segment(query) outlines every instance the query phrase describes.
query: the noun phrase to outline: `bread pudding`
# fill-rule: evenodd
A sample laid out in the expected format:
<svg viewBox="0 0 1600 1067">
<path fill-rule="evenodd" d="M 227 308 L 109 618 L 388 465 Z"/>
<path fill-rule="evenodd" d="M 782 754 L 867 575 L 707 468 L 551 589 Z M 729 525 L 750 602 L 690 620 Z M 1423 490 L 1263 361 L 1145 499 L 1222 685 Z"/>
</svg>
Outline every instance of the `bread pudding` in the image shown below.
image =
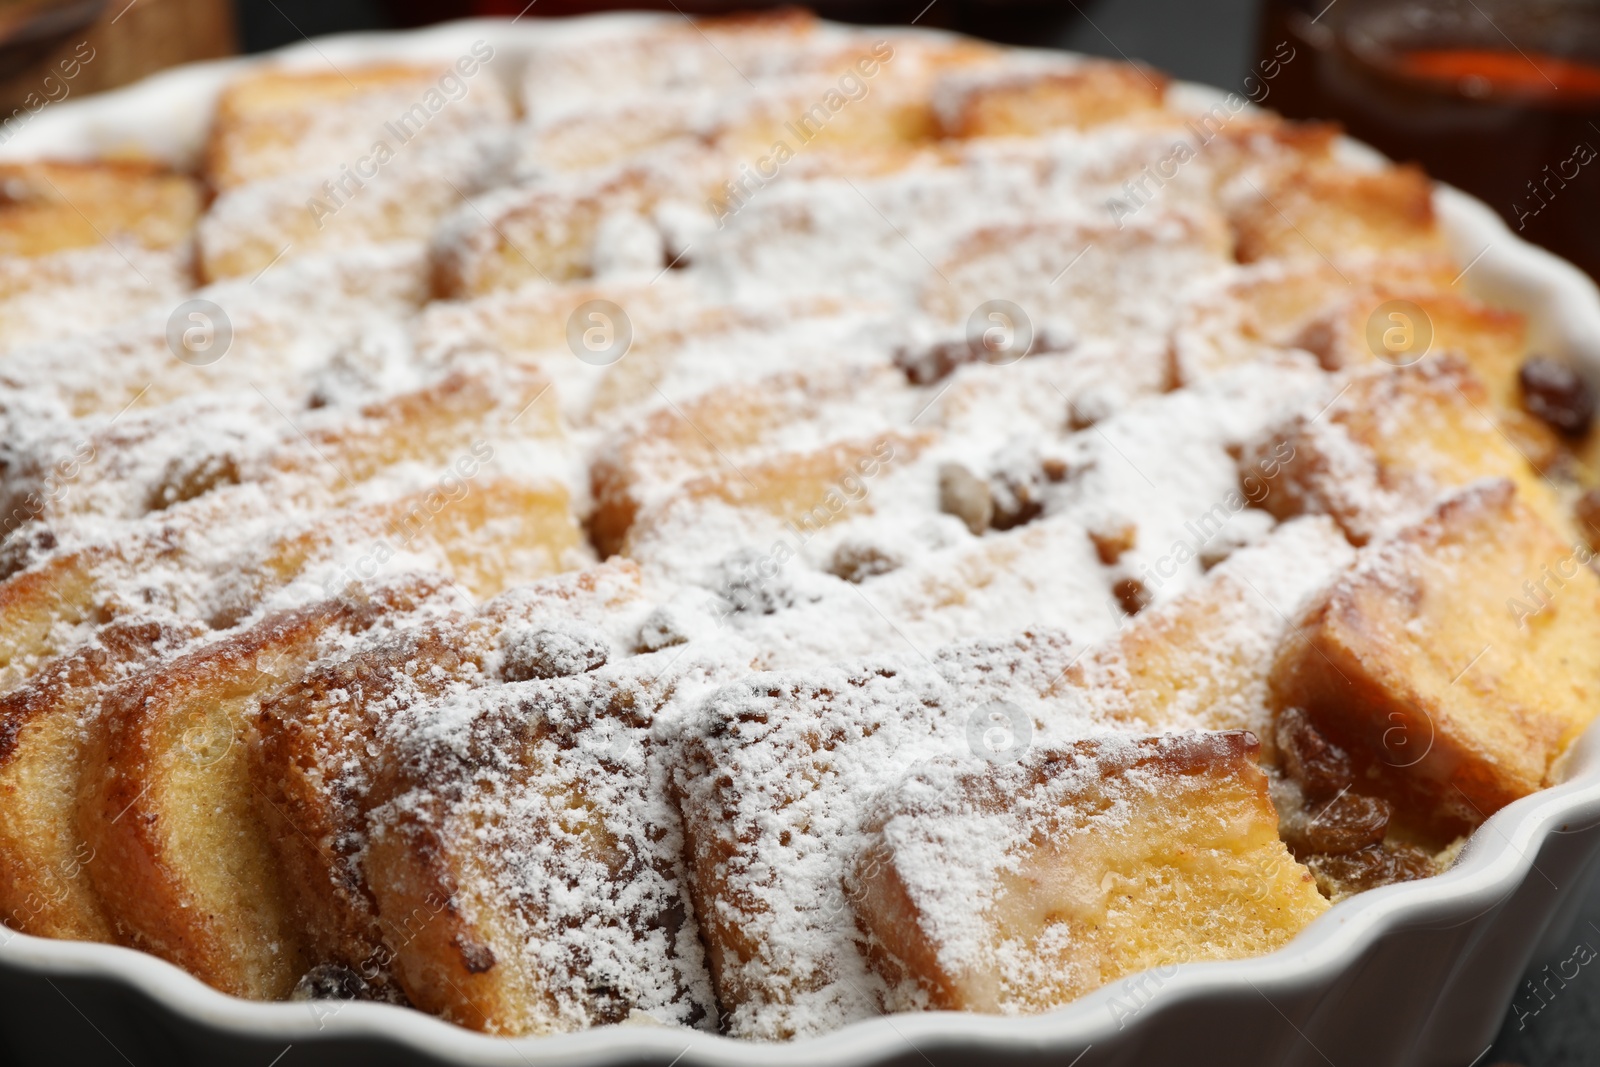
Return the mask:
<svg viewBox="0 0 1600 1067">
<path fill-rule="evenodd" d="M 236 997 L 402 1004 L 493 1035 L 537 1035 L 615 1024 L 674 1026 L 778 1042 L 905 1010 L 1041 1013 L 1139 971 L 1270 953 L 1346 896 L 1442 872 L 1485 818 L 1551 783 L 1600 698 L 1600 481 L 1590 385 L 1562 353 L 1536 348 L 1521 313 L 1489 302 L 1439 225 L 1425 175 L 1363 155 L 1328 126 L 1288 123 L 1235 97 L 1205 97 L 1147 69 L 915 31 L 857 31 L 782 12 L 722 19 L 598 19 L 512 57 L 483 39 L 458 56 L 249 66 L 222 88 L 206 144 L 188 167 L 122 156 L 0 163 L 0 511 L 0 917 L 12 932 L 137 947 Z"/>
</svg>

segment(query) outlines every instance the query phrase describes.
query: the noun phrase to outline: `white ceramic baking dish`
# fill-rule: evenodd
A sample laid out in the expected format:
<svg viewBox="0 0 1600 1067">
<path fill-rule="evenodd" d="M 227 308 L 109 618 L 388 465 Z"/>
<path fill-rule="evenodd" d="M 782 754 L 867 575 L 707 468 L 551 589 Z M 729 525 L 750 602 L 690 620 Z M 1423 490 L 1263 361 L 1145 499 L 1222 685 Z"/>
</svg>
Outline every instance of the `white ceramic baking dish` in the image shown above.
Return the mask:
<svg viewBox="0 0 1600 1067">
<path fill-rule="evenodd" d="M 566 1036 L 504 1040 L 469 1032 L 418 1012 L 375 1004 L 260 1004 L 225 996 L 155 957 L 113 946 L 43 940 L 0 930 L 0 1060 L 18 1063 L 279 1063 L 424 1063 L 533 1065 L 830 1065 L 1014 1063 L 1077 1067 L 1226 1064 L 1230 1067 L 1470 1067 L 1488 1050 L 1529 960 L 1555 952 L 1600 858 L 1600 730 L 1597 726 L 1573 749 L 1565 783 L 1505 807 L 1476 833 L 1452 871 L 1425 881 L 1386 887 L 1344 900 L 1279 952 L 1252 960 L 1187 965 L 1123 980 L 1046 1015 L 1017 1019 L 946 1013 L 903 1015 L 863 1022 L 826 1036 L 781 1046 L 762 1046 L 664 1027 L 609 1027 Z M 0 158 L 87 157 L 130 149 L 185 165 L 199 150 L 217 88 L 252 58 L 177 68 L 115 93 L 47 105 L 0 148 Z M 1600 377 L 1600 292 L 1578 269 L 1518 239 L 1482 202 L 1441 186 L 1436 200 L 1460 262 L 1471 264 L 1460 284 L 1531 315 L 1538 347 L 1573 357 Z M 528 43 L 560 34 L 576 47 L 609 24 L 657 16 L 616 15 L 561 22 L 468 21 L 405 34 L 365 34 L 322 39 L 286 49 L 278 57 L 309 66 L 422 56 L 452 58 L 480 38 L 495 45 L 494 74 L 513 79 Z M 1199 99 L 1220 96 L 1213 88 L 1182 86 Z"/>
</svg>

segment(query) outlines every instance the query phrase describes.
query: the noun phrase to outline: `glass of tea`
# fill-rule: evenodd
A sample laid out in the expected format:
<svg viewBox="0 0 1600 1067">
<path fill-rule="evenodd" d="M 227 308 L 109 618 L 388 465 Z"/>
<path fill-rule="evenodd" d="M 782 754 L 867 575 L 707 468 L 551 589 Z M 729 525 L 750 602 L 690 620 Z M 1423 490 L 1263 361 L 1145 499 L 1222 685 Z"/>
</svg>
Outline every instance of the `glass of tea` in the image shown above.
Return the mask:
<svg viewBox="0 0 1600 1067">
<path fill-rule="evenodd" d="M 1396 159 L 1420 162 L 1433 176 L 1476 195 L 1498 211 L 1515 232 L 1567 258 L 1600 281 L 1600 0 L 1288 0 L 1267 0 L 1261 28 L 1260 54 L 1281 59 L 1286 41 L 1295 53 L 1277 80 L 1272 105 L 1291 117 L 1335 119 L 1351 134 Z"/>
</svg>

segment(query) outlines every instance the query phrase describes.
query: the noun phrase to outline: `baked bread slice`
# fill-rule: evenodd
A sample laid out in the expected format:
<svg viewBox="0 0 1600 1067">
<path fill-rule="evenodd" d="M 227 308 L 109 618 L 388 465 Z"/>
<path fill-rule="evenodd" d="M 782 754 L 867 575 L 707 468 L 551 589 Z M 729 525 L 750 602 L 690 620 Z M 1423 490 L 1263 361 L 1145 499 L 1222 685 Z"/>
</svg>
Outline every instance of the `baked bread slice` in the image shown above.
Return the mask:
<svg viewBox="0 0 1600 1067">
<path fill-rule="evenodd" d="M 167 658 L 203 635 L 203 626 L 175 618 L 126 616 L 99 628 L 87 645 L 57 659 L 30 680 L 0 695 L 0 793 L 7 815 L 0 832 L 0 914 L 8 927 L 41 936 L 94 941 L 112 941 L 113 931 L 86 869 L 100 854 L 78 831 L 76 816 L 80 772 L 91 726 L 107 693 L 129 677 Z"/>
<path fill-rule="evenodd" d="M 1297 620 L 1353 562 L 1355 555 L 1336 526 L 1324 517 L 1313 517 L 1284 523 L 1259 545 L 1239 548 L 1211 570 L 1202 584 L 1179 596 L 1134 614 L 1112 639 L 1090 650 L 1065 673 L 1054 692 L 1091 704 L 1103 714 L 1153 732 L 1242 730 L 1252 732 L 1273 763 L 1272 703 L 1268 683 L 1281 648 L 1299 640 Z"/>
<path fill-rule="evenodd" d="M 880 801 L 869 824 L 868 843 L 856 861 L 850 892 L 853 910 L 870 937 L 872 963 L 890 984 L 887 1008 L 1019 1013 L 1046 1011 L 1135 972 L 1186 962 L 1257 954 L 1281 946 L 1329 907 L 1308 871 L 1294 860 L 1277 835 L 1277 821 L 1252 734 L 1237 732 L 1081 741 L 1065 747 L 1036 749 L 1015 763 L 936 761 L 916 767 Z"/>
<path fill-rule="evenodd" d="M 480 40 L 452 63 L 349 65 L 336 70 L 265 67 L 231 83 L 222 93 L 204 156 L 204 173 L 218 195 L 198 230 L 198 267 L 207 280 L 258 274 L 283 258 L 351 244 L 425 239 L 442 215 L 494 181 L 508 156 L 512 106 L 498 80 L 484 67 L 494 58 L 494 47 Z"/>
<path fill-rule="evenodd" d="M 1504 479 L 1472 483 L 1444 500 L 1426 518 L 1364 548 L 1354 569 L 1333 586 L 1302 626 L 1304 640 L 1287 643 L 1272 682 L 1278 707 L 1302 708 L 1316 725 L 1356 756 L 1363 772 L 1417 819 L 1448 832 L 1472 828 L 1507 804 L 1548 784 L 1553 761 L 1593 718 L 1599 676 L 1586 651 L 1600 635 L 1600 580 L 1587 566 L 1589 549 L 1557 535 Z"/>
<path fill-rule="evenodd" d="M 1484 478 L 1505 478 L 1514 482 L 1524 505 L 1537 511 L 1554 529 L 1566 529 L 1565 510 L 1551 484 L 1541 477 L 1496 420 L 1486 388 L 1465 361 L 1451 354 L 1440 354 L 1406 367 L 1374 369 L 1352 375 L 1326 400 L 1316 404 L 1246 450 L 1240 466 L 1248 473 L 1270 462 L 1275 472 L 1265 483 L 1261 506 L 1282 518 L 1308 512 L 1330 514 L 1354 544 L 1363 544 L 1386 529 L 1428 510 L 1442 493 Z"/>
<path fill-rule="evenodd" d="M 1230 216 L 1235 238 L 1235 254 L 1242 264 L 1268 258 L 1311 259 L 1363 251 L 1422 253 L 1447 251 L 1433 208 L 1431 182 L 1415 165 L 1391 165 L 1368 171 L 1314 164 L 1240 174 L 1230 192 Z"/>
<path fill-rule="evenodd" d="M 394 963 L 406 951 L 418 984 L 407 989 L 438 1004 L 453 1003 L 463 1025 L 511 1031 L 557 1025 L 553 1019 L 500 1003 L 493 1020 L 473 1013 L 429 972 L 411 936 L 411 907 L 383 916 L 366 863 L 370 813 L 404 791 L 423 788 L 403 754 L 413 742 L 407 735 L 449 709 L 494 698 L 474 695 L 480 689 L 499 691 L 498 683 L 580 674 L 620 654 L 604 631 L 640 604 L 639 573 L 631 563 L 615 563 L 514 590 L 476 612 L 458 610 L 317 666 L 263 705 L 257 721 L 259 742 L 249 753 L 259 808 L 283 871 L 296 926 L 306 931 L 311 964 L 348 973 L 361 995 L 391 995 L 398 986 Z M 459 768 L 466 777 L 454 785 L 456 799 L 470 798 L 474 789 L 468 768 Z M 512 963 L 488 976 L 469 980 L 476 984 L 500 982 Z M 447 892 L 424 911 L 437 917 Z M 391 855 L 394 864 L 432 861 Z"/>
<path fill-rule="evenodd" d="M 1185 386 L 1234 365 L 1262 358 L 1265 353 L 1285 348 L 1316 346 L 1319 333 L 1312 327 L 1337 311 L 1364 308 L 1367 315 L 1379 308 L 1391 292 L 1406 292 L 1426 303 L 1458 280 L 1459 268 L 1451 258 L 1439 253 L 1404 254 L 1389 252 L 1308 260 L 1269 259 L 1252 265 L 1208 291 L 1196 294 L 1179 312 L 1180 319 L 1173 336 L 1174 375 Z M 1355 324 L 1363 332 L 1351 340 L 1366 345 L 1365 320 Z"/>
<path fill-rule="evenodd" d="M 1330 369 L 1367 366 L 1379 360 L 1403 365 L 1449 353 L 1465 360 L 1482 384 L 1488 402 L 1476 401 L 1495 417 L 1515 448 L 1541 469 L 1548 467 L 1558 454 L 1558 435 L 1524 408 L 1518 374 L 1530 355 L 1527 318 L 1517 311 L 1487 306 L 1468 297 L 1455 288 L 1425 289 L 1382 285 L 1330 307 L 1325 314 L 1305 324 L 1294 343 L 1312 352 Z M 1392 353 L 1385 349 L 1383 338 L 1396 328 L 1402 348 Z"/>
<path fill-rule="evenodd" d="M 11 163 L 0 166 L 0 255 L 35 257 L 111 242 L 149 249 L 169 249 L 188 241 L 202 209 L 200 186 L 191 178 L 153 163 L 133 161 L 51 162 Z"/>
<path fill-rule="evenodd" d="M 252 617 L 288 586 L 310 586 L 310 596 L 337 594 L 347 586 L 405 566 L 395 560 L 424 563 L 463 587 L 460 596 L 490 597 L 516 583 L 569 569 L 585 560 L 567 489 L 557 482 L 485 475 L 464 495 L 452 495 L 436 487 L 326 513 L 271 516 L 244 486 L 236 494 L 222 490 L 119 531 L 119 536 L 60 546 L 50 531 L 32 545 L 41 551 L 0 582 L 0 614 L 10 622 L 0 653 L 0 684 L 23 681 L 53 657 L 74 648 L 96 626 L 122 614 L 145 612 L 152 603 L 224 630 Z M 240 518 L 231 543 L 219 547 L 213 539 L 222 523 Z"/>
<path fill-rule="evenodd" d="M 540 404 L 553 383 L 527 365 L 480 366 L 451 368 L 417 387 L 364 403 L 320 406 L 290 414 L 256 392 L 249 399 L 185 405 L 193 429 L 182 450 L 172 448 L 171 410 L 132 414 L 80 437 L 90 419 L 63 424 L 59 451 L 72 462 L 16 464 L 0 504 L 13 519 L 9 534 L 30 522 L 56 523 L 85 515 L 132 520 L 200 500 L 221 489 L 240 499 L 239 486 L 248 486 L 277 510 L 309 513 L 437 487 L 453 498 L 467 495 L 480 472 L 526 474 L 542 458 L 555 469 L 564 451 L 564 434 L 553 400 Z M 242 515 L 249 504 L 237 498 L 227 506 Z"/>
<path fill-rule="evenodd" d="M 461 1025 L 508 1036 L 566 1031 L 639 1017 L 701 1027 L 715 1021 L 715 1003 L 683 882 L 678 819 L 664 786 L 664 766 L 650 728 L 665 703 L 705 687 L 704 668 L 663 651 L 565 677 L 524 681 L 448 699 L 421 720 L 425 729 L 397 743 L 391 800 L 370 815 L 370 839 L 362 860 L 392 951 L 396 976 L 412 1003 Z"/>
<path fill-rule="evenodd" d="M 215 987 L 242 997 L 282 998 L 306 969 L 300 933 L 287 923 L 282 885 L 263 825 L 257 820 L 247 761 L 250 725 L 262 700 L 293 682 L 314 659 L 376 627 L 395 627 L 400 616 L 427 611 L 429 602 L 442 597 L 437 581 L 403 580 L 388 586 L 268 617 L 255 626 L 180 657 L 105 694 L 78 771 L 77 832 L 96 853 L 88 873 L 116 939 L 173 961 Z"/>
<path fill-rule="evenodd" d="M 493 59 L 493 49 L 481 46 L 464 58 L 474 73 L 453 72 L 447 63 L 342 64 L 338 69 L 265 66 L 231 82 L 220 96 L 204 153 L 203 173 L 212 186 L 220 191 L 291 173 L 335 168 L 322 176 L 333 181 L 344 181 L 338 165 L 344 163 L 346 172 L 384 134 L 397 141 L 401 132 L 428 141 L 509 116 L 509 102 L 495 80 L 476 76 L 483 64 Z M 384 124 L 401 123 L 396 134 Z"/>
<path fill-rule="evenodd" d="M 152 162 L 131 160 L 73 161 L 44 160 L 0 164 L 0 343 L 5 349 L 92 332 L 158 309 L 163 315 L 183 300 L 192 285 L 192 233 L 204 207 L 201 185 L 192 177 Z"/>
<path fill-rule="evenodd" d="M 848 368 L 830 372 L 796 372 L 711 389 L 682 405 L 658 407 L 633 430 L 617 435 L 592 467 L 592 489 L 597 503 L 589 527 L 601 553 L 620 552 L 630 536 L 640 540 L 644 531 L 634 527 L 646 510 L 658 513 L 679 498 L 717 498 L 732 507 L 764 508 L 783 518 L 795 518 L 850 473 L 856 457 L 913 452 L 926 443 L 927 435 L 884 433 L 878 441 L 839 441 L 837 427 L 877 423 L 887 430 L 896 409 L 914 401 L 899 375 L 886 368 Z M 779 433 L 788 445 L 789 455 L 773 461 L 767 454 Z M 647 523 L 665 521 L 656 513 Z"/>
<path fill-rule="evenodd" d="M 936 90 L 935 103 L 939 133 L 947 137 L 1032 137 L 1057 129 L 1080 129 L 1157 110 L 1163 101 L 1168 82 L 1164 75 L 1131 65 L 1087 62 L 1071 70 L 1010 73 L 986 71 L 969 75 L 953 74 Z"/>
<path fill-rule="evenodd" d="M 263 392 L 284 410 L 297 409 L 326 383 L 327 373 L 364 333 L 413 312 L 426 297 L 426 260 L 420 248 L 354 244 L 336 252 L 306 257 L 289 269 L 207 287 L 186 295 L 216 304 L 224 315 L 209 310 L 197 319 L 179 316 L 176 325 L 200 331 L 195 352 L 180 362 L 166 332 L 180 301 L 160 299 L 153 312 L 59 341 L 19 346 L 6 354 L 3 386 L 10 399 L 7 414 L 21 423 L 12 432 L 35 430 L 35 420 L 92 417 L 88 432 L 98 431 L 122 415 L 217 392 L 256 401 Z M 183 333 L 177 333 L 177 348 L 184 352 Z"/>
</svg>

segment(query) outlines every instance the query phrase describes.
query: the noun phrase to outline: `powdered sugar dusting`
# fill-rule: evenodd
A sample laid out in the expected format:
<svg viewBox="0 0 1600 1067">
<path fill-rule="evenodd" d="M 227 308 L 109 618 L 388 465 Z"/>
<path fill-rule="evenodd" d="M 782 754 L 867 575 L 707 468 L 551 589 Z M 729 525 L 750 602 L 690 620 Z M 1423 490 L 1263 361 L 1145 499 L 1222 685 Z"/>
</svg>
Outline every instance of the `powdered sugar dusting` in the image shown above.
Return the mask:
<svg viewBox="0 0 1600 1067">
<path fill-rule="evenodd" d="M 0 560 L 19 620 L 44 620 L 1 665 L 12 682 L 102 639 L 107 619 L 145 611 L 200 642 L 225 641 L 288 612 L 430 574 L 427 602 L 333 639 L 260 713 L 257 779 L 316 810 L 331 828 L 304 910 L 316 964 L 354 968 L 393 939 L 383 926 L 419 884 L 442 886 L 451 938 L 389 944 L 379 978 L 457 1022 L 505 1033 L 570 1030 L 640 1018 L 770 1041 L 818 1033 L 891 1009 L 928 1006 L 928 986 L 877 965 L 859 914 L 863 856 L 885 841 L 948 969 L 991 963 L 984 917 L 1035 831 L 1111 774 L 1132 794 L 1160 787 L 1134 765 L 1141 737 L 1248 728 L 1270 743 L 1266 672 L 1303 611 L 1355 556 L 1329 519 L 1277 520 L 1240 471 L 1291 417 L 1323 407 L 1339 387 L 1312 357 L 1251 319 L 1248 292 L 1280 267 L 1236 264 L 1225 189 L 1241 170 L 1293 161 L 1267 116 L 1245 115 L 1229 138 L 1202 137 L 1181 98 L 1019 136 L 951 137 L 976 97 L 1087 69 L 1083 60 L 1004 50 L 929 34 L 848 30 L 785 14 L 765 22 L 704 27 L 644 19 L 580 21 L 527 56 L 500 55 L 373 174 L 340 190 L 341 170 L 440 79 L 437 59 L 325 89 L 271 121 L 238 121 L 213 143 L 207 176 L 218 190 L 187 253 L 144 253 L 150 286 L 92 279 L 105 249 L 0 264 L 0 278 L 48 300 L 0 305 L 0 502 L 11 516 Z M 221 308 L 232 344 L 215 362 L 175 356 L 169 316 L 187 298 Z M 1130 207 L 1128 186 L 1169 155 L 1182 165 Z M 1148 663 L 1167 653 L 1185 683 L 1165 689 Z M 1089 819 L 1113 829 L 1128 807 L 1113 795 Z M 42 606 L 50 582 L 73 589 L 72 610 Z M 62 325 L 57 308 L 88 300 L 92 311 Z"/>
</svg>

